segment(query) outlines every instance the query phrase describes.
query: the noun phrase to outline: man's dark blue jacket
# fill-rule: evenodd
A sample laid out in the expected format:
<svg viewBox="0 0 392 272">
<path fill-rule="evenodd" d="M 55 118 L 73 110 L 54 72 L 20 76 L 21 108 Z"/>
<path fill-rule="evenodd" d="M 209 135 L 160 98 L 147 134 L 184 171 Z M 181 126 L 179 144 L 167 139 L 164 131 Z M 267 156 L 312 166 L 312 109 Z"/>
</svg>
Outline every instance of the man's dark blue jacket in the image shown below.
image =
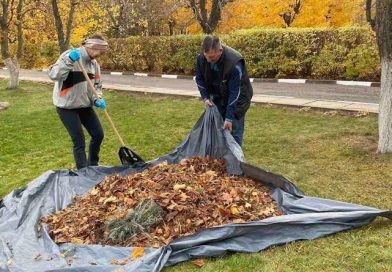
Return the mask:
<svg viewBox="0 0 392 272">
<path fill-rule="evenodd" d="M 253 91 L 243 57 L 235 50 L 227 46 L 223 46 L 223 54 L 216 64 L 208 63 L 203 54 L 199 54 L 197 58 L 196 73 L 196 82 L 203 100 L 212 99 L 214 103 L 223 103 L 226 107 L 226 112 L 224 117 L 226 121 L 231 121 L 235 118 L 240 118 L 244 116 L 250 105 L 250 102 L 253 95 Z"/>
</svg>

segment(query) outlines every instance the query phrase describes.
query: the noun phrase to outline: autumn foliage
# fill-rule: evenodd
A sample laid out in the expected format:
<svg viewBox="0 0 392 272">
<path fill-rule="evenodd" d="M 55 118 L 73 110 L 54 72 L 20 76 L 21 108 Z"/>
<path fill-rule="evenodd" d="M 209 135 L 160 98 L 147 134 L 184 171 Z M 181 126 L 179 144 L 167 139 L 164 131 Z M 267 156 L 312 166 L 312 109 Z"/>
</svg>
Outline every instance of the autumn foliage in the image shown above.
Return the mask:
<svg viewBox="0 0 392 272">
<path fill-rule="evenodd" d="M 374 34 L 367 25 L 364 0 L 343 1 L 339 0 L 318 1 L 314 0 L 235 0 L 225 2 L 219 22 L 214 32 L 222 37 L 223 42 L 236 49 L 244 55 L 250 76 L 258 78 L 306 78 L 379 81 L 380 76 L 380 65 L 377 46 Z M 94 33 L 103 33 L 110 39 L 110 51 L 101 61 L 103 70 L 159 73 L 194 74 L 195 59 L 200 49 L 202 29 L 190 7 L 185 2 L 201 3 L 200 1 L 148 0 L 149 1 L 115 0 L 112 4 L 101 0 L 92 5 L 87 2 L 77 2 L 76 11 L 70 39 L 72 46 L 78 46 L 83 39 Z M 54 63 L 59 54 L 55 22 L 49 2 L 38 8 L 35 0 L 25 7 L 29 12 L 24 13 L 24 45 L 21 63 L 21 68 L 45 68 Z M 69 1 L 57 1 L 65 24 L 69 10 Z M 206 13 L 210 14 L 212 1 L 206 0 Z M 10 50 L 14 55 L 17 49 L 15 44 L 10 44 Z"/>
</svg>

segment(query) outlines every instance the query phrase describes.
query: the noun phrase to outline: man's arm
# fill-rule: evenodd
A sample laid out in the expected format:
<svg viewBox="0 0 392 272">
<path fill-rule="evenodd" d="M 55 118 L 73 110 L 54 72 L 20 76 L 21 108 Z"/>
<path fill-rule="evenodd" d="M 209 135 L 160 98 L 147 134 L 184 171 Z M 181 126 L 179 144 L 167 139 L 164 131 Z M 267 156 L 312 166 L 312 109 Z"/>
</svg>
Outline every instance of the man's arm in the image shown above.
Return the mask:
<svg viewBox="0 0 392 272">
<path fill-rule="evenodd" d="M 203 77 L 201 63 L 201 55 L 198 55 L 197 59 L 196 70 L 196 83 L 198 87 L 201 97 L 203 101 L 209 100 L 209 95 L 207 89 L 207 84 L 204 79 Z"/>
<path fill-rule="evenodd" d="M 229 91 L 228 102 L 226 110 L 225 121 L 230 122 L 232 122 L 237 104 L 238 99 L 240 95 L 240 91 L 242 75 L 244 68 L 243 69 L 243 65 L 240 61 L 235 67 L 228 81 L 228 87 Z"/>
</svg>

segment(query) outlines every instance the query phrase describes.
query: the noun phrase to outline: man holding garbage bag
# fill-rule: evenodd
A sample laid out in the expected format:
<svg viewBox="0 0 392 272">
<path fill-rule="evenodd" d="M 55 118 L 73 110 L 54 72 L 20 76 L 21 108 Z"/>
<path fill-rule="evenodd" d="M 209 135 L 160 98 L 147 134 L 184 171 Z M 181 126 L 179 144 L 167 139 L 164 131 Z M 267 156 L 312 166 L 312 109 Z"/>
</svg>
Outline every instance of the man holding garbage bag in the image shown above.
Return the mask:
<svg viewBox="0 0 392 272">
<path fill-rule="evenodd" d="M 228 46 L 222 45 L 219 38 L 213 35 L 209 35 L 204 38 L 201 48 L 201 53 L 197 56 L 196 73 L 196 82 L 203 101 L 206 107 L 216 105 L 224 120 L 224 128 L 228 130 L 233 136 L 237 143 L 242 147 L 244 129 L 245 115 L 250 105 L 253 91 L 246 68 L 244 59 L 240 53 Z"/>
</svg>

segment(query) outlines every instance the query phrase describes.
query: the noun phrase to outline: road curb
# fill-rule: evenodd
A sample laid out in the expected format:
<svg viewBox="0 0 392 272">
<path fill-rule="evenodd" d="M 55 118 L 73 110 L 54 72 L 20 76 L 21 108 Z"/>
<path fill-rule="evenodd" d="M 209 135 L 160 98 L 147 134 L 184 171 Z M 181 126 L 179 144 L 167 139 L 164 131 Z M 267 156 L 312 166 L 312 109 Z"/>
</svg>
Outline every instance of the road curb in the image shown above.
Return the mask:
<svg viewBox="0 0 392 272">
<path fill-rule="evenodd" d="M 374 87 L 378 87 L 382 86 L 380 82 L 358 81 L 336 80 L 328 80 L 306 79 L 285 79 L 263 78 L 250 78 L 251 82 L 264 83 L 275 83 L 298 84 L 321 84 L 336 85 L 353 86 Z M 194 76 L 183 75 L 163 74 L 152 73 L 136 72 L 131 72 L 127 71 L 123 72 L 117 71 L 108 71 L 104 70 L 100 72 L 103 74 L 107 74 L 121 76 L 129 76 L 152 77 L 157 77 L 171 79 L 178 79 L 195 80 Z M 37 71 L 48 71 L 48 69 L 34 69 Z"/>
<path fill-rule="evenodd" d="M 255 94 L 252 99 L 252 103 L 261 104 L 282 106 L 302 108 L 308 108 L 324 110 L 333 110 L 347 112 L 361 112 L 377 114 L 379 105 L 375 103 L 365 103 L 349 101 L 338 101 L 330 100 L 310 99 L 298 98 L 282 96 Z M 198 91 L 180 90 L 174 90 L 166 88 L 150 87 L 139 87 L 117 84 L 104 84 L 103 88 L 134 93 L 137 94 L 146 94 L 164 96 L 189 97 L 194 98 L 200 98 L 200 95 Z M 45 79 L 41 79 L 25 77 L 19 79 L 47 84 L 54 84 L 49 78 Z M 5 78 L 5 76 L 0 76 L 0 78 Z"/>
</svg>

